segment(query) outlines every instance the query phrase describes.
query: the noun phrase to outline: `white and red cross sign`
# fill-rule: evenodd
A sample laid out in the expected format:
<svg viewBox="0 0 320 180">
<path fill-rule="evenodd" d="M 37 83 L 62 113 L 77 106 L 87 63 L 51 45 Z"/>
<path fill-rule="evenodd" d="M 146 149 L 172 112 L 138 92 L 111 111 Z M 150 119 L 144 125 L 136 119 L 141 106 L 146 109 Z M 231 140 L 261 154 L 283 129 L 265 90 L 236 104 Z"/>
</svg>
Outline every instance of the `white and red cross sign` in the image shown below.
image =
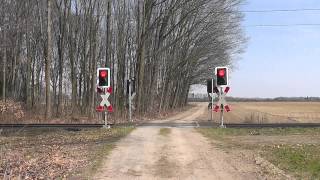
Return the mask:
<svg viewBox="0 0 320 180">
<path fill-rule="evenodd" d="M 111 93 L 112 93 L 112 89 L 111 87 L 107 88 L 103 88 L 97 87 L 97 93 L 99 93 L 102 99 L 102 100 L 99 106 L 97 106 L 96 111 L 98 112 L 102 112 L 106 110 L 109 112 L 113 112 L 113 108 L 108 99 Z"/>
<path fill-rule="evenodd" d="M 218 88 L 218 92 L 217 92 L 219 96 L 218 97 L 219 99 L 214 108 L 213 111 L 218 112 L 221 107 L 221 110 L 225 110 L 224 109 L 228 112 L 231 111 L 231 110 L 225 99 L 226 94 L 229 92 L 230 88 L 231 87 L 226 87 L 224 91 L 223 90 L 222 86 L 220 90 Z"/>
</svg>

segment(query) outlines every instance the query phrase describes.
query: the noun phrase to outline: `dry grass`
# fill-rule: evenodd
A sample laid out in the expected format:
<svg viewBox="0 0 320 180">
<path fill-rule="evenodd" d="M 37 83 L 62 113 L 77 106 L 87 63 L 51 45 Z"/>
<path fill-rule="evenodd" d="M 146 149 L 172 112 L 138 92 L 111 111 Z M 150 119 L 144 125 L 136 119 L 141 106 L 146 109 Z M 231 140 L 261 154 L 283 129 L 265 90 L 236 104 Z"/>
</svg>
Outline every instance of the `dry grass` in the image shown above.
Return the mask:
<svg viewBox="0 0 320 180">
<path fill-rule="evenodd" d="M 110 129 L 96 129 L 77 131 L 68 131 L 57 129 L 33 129 L 11 132 L 3 132 L 0 138 L 0 179 L 63 179 L 76 176 L 79 179 L 87 179 L 94 173 L 101 163 L 104 156 L 107 155 L 114 146 L 114 142 L 130 133 L 133 128 L 114 128 Z"/>
<path fill-rule="evenodd" d="M 236 103 L 231 103 L 232 112 L 226 113 L 225 118 L 226 123 L 320 123 L 320 102 L 240 102 Z M 217 121 L 217 114 L 215 117 Z"/>
<path fill-rule="evenodd" d="M 196 130 L 209 139 L 215 139 L 214 143 L 228 152 L 233 151 L 241 151 L 252 154 L 256 157 L 262 157 L 287 173 L 298 179 L 320 179 L 320 128 L 266 128 L 258 129 L 214 128 L 199 128 Z M 255 157 L 256 164 L 260 166 L 260 164 Z"/>
</svg>

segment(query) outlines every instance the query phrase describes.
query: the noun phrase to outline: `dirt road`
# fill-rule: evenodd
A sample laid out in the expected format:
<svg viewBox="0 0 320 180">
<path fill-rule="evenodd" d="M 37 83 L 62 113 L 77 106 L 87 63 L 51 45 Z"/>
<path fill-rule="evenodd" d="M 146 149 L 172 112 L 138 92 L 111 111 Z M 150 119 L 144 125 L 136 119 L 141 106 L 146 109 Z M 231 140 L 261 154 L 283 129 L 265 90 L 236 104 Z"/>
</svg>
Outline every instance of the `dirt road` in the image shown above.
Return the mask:
<svg viewBox="0 0 320 180">
<path fill-rule="evenodd" d="M 117 144 L 117 146 L 105 161 L 103 166 L 94 179 L 144 179 L 148 180 L 153 179 L 199 179 L 203 180 L 208 179 L 263 179 L 261 171 L 257 165 L 249 160 L 233 154 L 227 153 L 216 145 L 210 142 L 193 128 L 170 128 L 166 134 L 160 134 L 160 128 L 154 127 L 139 127 L 128 136 Z M 202 104 L 198 104 L 188 111 L 175 115 L 164 122 L 189 122 L 196 121 L 198 118 L 203 119 L 202 117 L 206 111 L 206 106 Z"/>
</svg>

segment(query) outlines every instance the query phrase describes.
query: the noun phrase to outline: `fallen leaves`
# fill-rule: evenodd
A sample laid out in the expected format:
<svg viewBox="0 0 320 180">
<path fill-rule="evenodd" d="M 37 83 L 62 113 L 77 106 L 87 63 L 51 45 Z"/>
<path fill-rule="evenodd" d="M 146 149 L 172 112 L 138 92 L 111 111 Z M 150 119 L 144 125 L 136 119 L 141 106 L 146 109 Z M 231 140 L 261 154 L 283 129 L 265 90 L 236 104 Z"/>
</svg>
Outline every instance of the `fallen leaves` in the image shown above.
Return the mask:
<svg viewBox="0 0 320 180">
<path fill-rule="evenodd" d="M 95 129 L 97 130 L 90 130 L 75 132 L 71 132 L 60 130 L 46 131 L 36 132 L 32 133 L 28 132 L 24 134 L 16 135 L 8 135 L 4 137 L 0 136 L 0 180 L 2 177 L 16 179 L 64 179 L 73 173 L 79 172 L 90 164 L 90 157 L 94 154 L 97 147 L 100 143 L 109 144 L 115 140 L 114 138 L 118 138 L 123 136 L 121 131 L 117 132 L 106 130 Z"/>
<path fill-rule="evenodd" d="M 12 100 L 7 100 L 5 103 L 2 99 L 0 102 L 0 113 L 2 117 L 13 115 L 15 119 L 20 119 L 24 117 L 25 115 L 24 110 L 23 112 L 22 104 L 20 102 L 16 102 Z M 10 118 L 12 118 L 11 116 Z"/>
</svg>

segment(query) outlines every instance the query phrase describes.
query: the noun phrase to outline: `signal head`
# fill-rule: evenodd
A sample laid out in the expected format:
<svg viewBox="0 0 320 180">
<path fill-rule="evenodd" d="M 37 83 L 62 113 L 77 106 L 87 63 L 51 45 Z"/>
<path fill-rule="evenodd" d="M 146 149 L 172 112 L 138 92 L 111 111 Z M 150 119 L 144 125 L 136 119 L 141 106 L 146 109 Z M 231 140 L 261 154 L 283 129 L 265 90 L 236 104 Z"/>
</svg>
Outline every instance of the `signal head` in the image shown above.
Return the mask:
<svg viewBox="0 0 320 180">
<path fill-rule="evenodd" d="M 110 69 L 108 68 L 98 68 L 97 71 L 97 87 L 104 88 L 109 88 L 110 86 Z"/>
<path fill-rule="evenodd" d="M 228 84 L 228 68 L 226 67 L 216 67 L 215 71 L 216 77 L 217 86 L 227 86 Z"/>
<path fill-rule="evenodd" d="M 222 69 L 218 69 L 218 75 L 219 77 L 223 77 L 225 74 L 226 73 L 224 68 Z"/>
</svg>

